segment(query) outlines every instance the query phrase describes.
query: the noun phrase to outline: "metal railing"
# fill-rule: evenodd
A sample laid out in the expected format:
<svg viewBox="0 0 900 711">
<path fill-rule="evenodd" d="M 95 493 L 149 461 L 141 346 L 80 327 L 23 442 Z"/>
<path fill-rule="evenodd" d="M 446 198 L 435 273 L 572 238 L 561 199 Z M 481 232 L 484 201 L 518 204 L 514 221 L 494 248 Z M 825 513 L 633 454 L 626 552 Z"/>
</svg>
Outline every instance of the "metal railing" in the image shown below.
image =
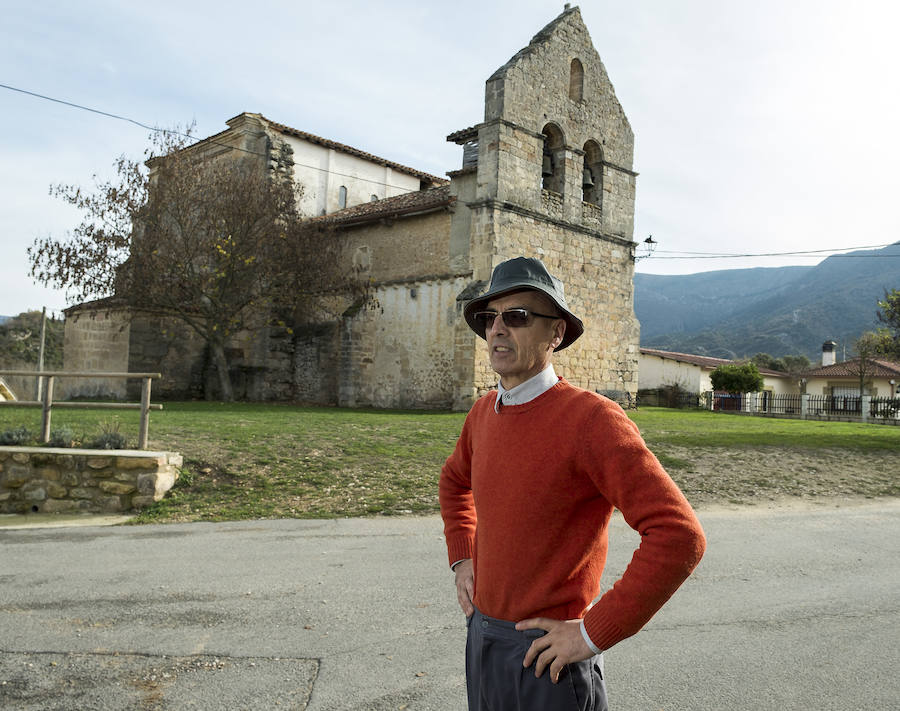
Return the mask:
<svg viewBox="0 0 900 711">
<path fill-rule="evenodd" d="M 755 415 L 807 419 L 853 421 L 900 425 L 900 397 L 880 397 L 844 395 L 776 394 L 765 392 L 734 394 L 707 391 L 700 396 L 705 408 L 716 411 Z"/>
<path fill-rule="evenodd" d="M 50 441 L 51 412 L 53 408 L 84 409 L 140 409 L 140 419 L 138 449 L 143 450 L 147 448 L 149 429 L 149 410 L 163 410 L 162 404 L 150 404 L 151 380 L 161 378 L 161 373 L 108 373 L 52 371 L 31 371 L 12 370 L 0 371 L 0 375 L 13 376 L 31 376 L 39 378 L 43 385 L 39 390 L 42 394 L 41 400 L 26 400 L 0 401 L 0 406 L 33 407 L 42 407 L 42 418 L 41 442 L 46 443 Z M 53 401 L 54 382 L 56 377 L 76 378 L 142 379 L 141 403 L 107 402 L 79 402 Z"/>
<path fill-rule="evenodd" d="M 875 397 L 870 400 L 869 416 L 874 419 L 893 420 L 900 419 L 900 397 L 891 398 L 887 397 Z"/>
</svg>

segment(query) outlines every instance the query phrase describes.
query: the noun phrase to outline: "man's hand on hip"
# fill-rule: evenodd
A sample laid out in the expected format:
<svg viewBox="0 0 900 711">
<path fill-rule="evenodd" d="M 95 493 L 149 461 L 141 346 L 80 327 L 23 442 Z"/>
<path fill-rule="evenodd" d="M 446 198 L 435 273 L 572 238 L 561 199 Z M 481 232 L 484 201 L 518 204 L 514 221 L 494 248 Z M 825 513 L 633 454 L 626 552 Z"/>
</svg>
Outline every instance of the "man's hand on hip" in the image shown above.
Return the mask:
<svg viewBox="0 0 900 711">
<path fill-rule="evenodd" d="M 535 662 L 535 676 L 539 678 L 549 665 L 551 682 L 558 683 L 560 674 L 566 664 L 588 659 L 595 654 L 588 646 L 581 633 L 581 620 L 576 619 L 564 621 L 542 618 L 533 618 L 516 623 L 516 630 L 538 629 L 545 630 L 547 634 L 534 640 L 525 655 L 523 664 L 526 668 Z"/>
<path fill-rule="evenodd" d="M 474 568 L 472 559 L 464 559 L 456 565 L 454 569 L 455 575 L 455 581 L 458 599 L 460 606 L 465 615 L 469 618 L 474 612 L 474 606 L 472 600 L 474 593 Z"/>
</svg>

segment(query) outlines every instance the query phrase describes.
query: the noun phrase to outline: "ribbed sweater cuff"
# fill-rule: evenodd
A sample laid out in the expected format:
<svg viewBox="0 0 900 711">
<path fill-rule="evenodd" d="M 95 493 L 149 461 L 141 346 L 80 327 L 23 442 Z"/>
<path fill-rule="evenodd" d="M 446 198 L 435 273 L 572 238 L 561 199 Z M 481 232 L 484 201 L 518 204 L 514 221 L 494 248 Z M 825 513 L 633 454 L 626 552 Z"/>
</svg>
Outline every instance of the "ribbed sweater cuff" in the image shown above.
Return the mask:
<svg viewBox="0 0 900 711">
<path fill-rule="evenodd" d="M 450 565 L 467 558 L 473 558 L 474 552 L 474 540 L 467 537 L 460 538 L 447 541 L 448 555 L 448 560 Z"/>
<path fill-rule="evenodd" d="M 584 629 L 592 641 L 595 647 L 602 651 L 606 650 L 628 636 L 613 622 L 598 615 L 591 615 L 590 611 L 583 621 Z"/>
</svg>

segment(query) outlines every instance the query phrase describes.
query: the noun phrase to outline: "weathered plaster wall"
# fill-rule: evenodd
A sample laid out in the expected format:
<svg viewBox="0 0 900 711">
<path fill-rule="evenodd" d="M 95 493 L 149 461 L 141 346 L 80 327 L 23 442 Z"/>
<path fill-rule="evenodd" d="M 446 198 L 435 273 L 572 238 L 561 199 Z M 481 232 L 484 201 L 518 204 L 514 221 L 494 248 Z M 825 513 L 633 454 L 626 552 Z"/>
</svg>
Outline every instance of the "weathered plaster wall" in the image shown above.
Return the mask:
<svg viewBox="0 0 900 711">
<path fill-rule="evenodd" d="M 655 355 L 641 354 L 639 358 L 639 389 L 653 389 L 668 386 L 677 385 L 688 392 L 699 393 L 705 392 L 711 389 L 709 372 L 697 365 L 677 361 L 670 358 L 662 358 Z"/>
<path fill-rule="evenodd" d="M 346 207 L 370 201 L 373 194 L 380 199 L 420 189 L 420 180 L 416 177 L 327 147 L 285 135 L 282 140 L 286 140 L 293 150 L 294 165 L 293 170 L 295 182 L 305 187 L 298 203 L 301 213 L 308 216 L 317 216 L 339 210 L 338 196 L 340 186 L 346 186 L 348 193 Z"/>
<path fill-rule="evenodd" d="M 178 478 L 182 457 L 176 453 L 123 450 L 108 453 L 92 450 L 16 447 L 0 447 L 0 513 L 121 512 L 145 507 L 161 499 Z"/>
<path fill-rule="evenodd" d="M 385 285 L 376 290 L 377 308 L 370 310 L 362 310 L 341 328 L 341 358 L 343 375 L 340 386 L 339 404 L 343 406 L 359 406 L 448 409 L 452 406 L 456 384 L 454 377 L 454 328 L 458 317 L 456 297 L 466 284 L 465 278 L 415 281 Z"/>
</svg>

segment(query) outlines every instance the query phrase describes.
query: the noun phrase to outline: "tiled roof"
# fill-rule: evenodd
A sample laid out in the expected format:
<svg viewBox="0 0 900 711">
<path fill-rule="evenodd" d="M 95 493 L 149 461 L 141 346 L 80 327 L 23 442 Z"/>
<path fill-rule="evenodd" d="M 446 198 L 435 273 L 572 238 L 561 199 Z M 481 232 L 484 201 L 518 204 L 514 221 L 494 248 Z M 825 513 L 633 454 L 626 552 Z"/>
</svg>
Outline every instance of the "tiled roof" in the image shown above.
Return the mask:
<svg viewBox="0 0 900 711">
<path fill-rule="evenodd" d="M 476 139 L 478 136 L 478 131 L 480 124 L 462 129 L 448 135 L 446 139 L 448 142 L 452 142 L 460 144 Z"/>
<path fill-rule="evenodd" d="M 271 120 L 265 117 L 261 116 L 272 128 L 286 135 L 295 137 L 373 162 L 433 183 L 440 185 L 446 184 L 448 181 L 444 178 L 432 175 L 374 155 L 349 146 L 302 131 Z"/>
<path fill-rule="evenodd" d="M 822 366 L 805 371 L 801 375 L 806 378 L 813 377 L 859 377 L 859 357 L 846 361 L 826 366 Z M 872 377 L 896 378 L 900 377 L 900 363 L 890 361 L 882 359 L 870 359 L 871 364 L 867 369 L 867 376 Z"/>
<path fill-rule="evenodd" d="M 736 362 L 732 360 L 666 351 L 641 347 L 640 353 L 694 365 L 711 370 L 721 365 L 726 365 L 735 364 Z M 763 368 L 758 369 L 761 374 L 776 377 L 789 377 L 787 373 Z"/>
<path fill-rule="evenodd" d="M 450 205 L 457 199 L 449 194 L 449 186 L 445 185 L 427 190 L 410 192 L 376 201 L 362 203 L 324 216 L 313 218 L 317 222 L 345 225 L 361 223 L 379 219 L 395 217 L 436 210 Z"/>
</svg>

